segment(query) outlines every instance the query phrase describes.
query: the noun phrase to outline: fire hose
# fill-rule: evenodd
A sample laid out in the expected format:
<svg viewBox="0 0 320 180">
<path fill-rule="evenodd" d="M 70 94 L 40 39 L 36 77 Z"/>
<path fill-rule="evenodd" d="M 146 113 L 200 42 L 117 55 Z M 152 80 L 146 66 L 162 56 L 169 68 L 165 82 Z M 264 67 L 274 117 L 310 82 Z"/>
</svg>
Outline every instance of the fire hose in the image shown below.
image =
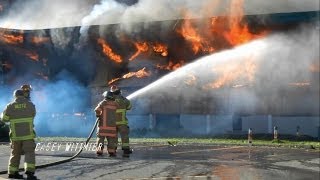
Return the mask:
<svg viewBox="0 0 320 180">
<path fill-rule="evenodd" d="M 66 159 L 50 163 L 38 165 L 37 164 L 36 169 L 48 167 L 57 165 L 62 164 L 68 162 L 69 162 L 75 158 L 80 155 L 83 150 L 85 146 L 83 146 L 78 152 L 71 157 Z M 93 134 L 93 132 L 94 132 L 97 125 L 98 121 L 99 118 L 97 118 L 93 127 L 92 128 L 92 129 L 85 143 L 85 145 L 87 145 Z M 0 171 L 0 174 L 6 174 L 9 172 L 6 170 L 2 171 Z M 23 171 L 24 169 L 25 168 L 20 168 L 19 171 Z"/>
</svg>

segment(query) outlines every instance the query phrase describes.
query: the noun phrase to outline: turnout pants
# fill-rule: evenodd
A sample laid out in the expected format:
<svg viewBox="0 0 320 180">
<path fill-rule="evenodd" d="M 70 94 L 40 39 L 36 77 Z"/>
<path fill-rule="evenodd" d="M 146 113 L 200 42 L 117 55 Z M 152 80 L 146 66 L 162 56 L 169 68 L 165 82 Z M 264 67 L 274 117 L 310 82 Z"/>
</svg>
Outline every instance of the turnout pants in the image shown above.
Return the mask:
<svg viewBox="0 0 320 180">
<path fill-rule="evenodd" d="M 119 133 L 121 138 L 122 150 L 126 149 L 130 149 L 129 142 L 129 129 L 128 125 L 117 125 L 117 133 L 118 131 L 117 135 Z M 117 144 L 118 142 L 118 138 L 116 138 L 117 140 Z"/>
<path fill-rule="evenodd" d="M 20 159 L 21 159 L 21 155 L 24 151 L 25 157 L 25 159 L 24 168 L 26 172 L 35 172 L 35 143 L 33 139 L 31 140 L 11 141 L 11 153 L 9 161 L 8 172 L 8 174 L 14 174 L 14 173 L 19 171 Z"/>
<path fill-rule="evenodd" d="M 111 137 L 99 136 L 98 134 L 97 143 L 97 152 L 103 153 L 104 145 L 104 141 L 106 137 L 107 139 L 107 150 L 109 154 L 112 153 L 116 153 L 117 143 L 117 138 L 115 137 Z"/>
</svg>

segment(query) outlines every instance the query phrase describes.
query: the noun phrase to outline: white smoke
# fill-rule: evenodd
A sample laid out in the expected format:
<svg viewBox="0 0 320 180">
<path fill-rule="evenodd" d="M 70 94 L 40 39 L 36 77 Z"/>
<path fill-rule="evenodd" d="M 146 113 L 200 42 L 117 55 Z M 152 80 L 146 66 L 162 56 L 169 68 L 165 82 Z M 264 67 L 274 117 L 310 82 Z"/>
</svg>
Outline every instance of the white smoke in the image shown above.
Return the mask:
<svg viewBox="0 0 320 180">
<path fill-rule="evenodd" d="M 73 0 L 34 0 L 29 0 L 27 1 L 11 1 L 15 3 L 13 3 L 9 10 L 4 9 L 8 12 L 1 17 L 0 18 L 0 27 L 10 29 L 22 29 L 26 30 L 43 29 L 66 27 L 80 26 L 82 18 L 91 12 L 93 6 L 96 2 L 96 0 L 85 1 Z"/>
<path fill-rule="evenodd" d="M 0 27 L 12 29 L 42 29 L 81 26 L 101 25 L 117 23 L 130 24 L 135 22 L 156 21 L 172 20 L 184 18 L 187 11 L 190 18 L 198 18 L 210 16 L 224 15 L 232 13 L 228 11 L 231 0 L 174 0 L 176 1 L 168 0 L 155 1 L 149 0 L 140 0 L 135 4 L 131 6 L 127 6 L 114 0 L 103 0 L 99 2 L 98 0 L 47 0 L 30 0 L 26 1 L 18 1 L 9 9 L 7 14 L 0 18 Z M 264 14 L 290 12 L 311 11 L 319 11 L 319 0 L 284 0 L 280 1 L 276 0 L 263 1 L 259 0 L 245 0 L 243 6 L 245 15 L 254 14 Z"/>
<path fill-rule="evenodd" d="M 52 40 L 53 45 L 58 53 L 62 51 L 64 51 L 71 41 L 74 34 L 74 28 L 70 27 L 69 28 L 55 29 L 51 29 L 50 32 L 51 42 Z"/>
</svg>

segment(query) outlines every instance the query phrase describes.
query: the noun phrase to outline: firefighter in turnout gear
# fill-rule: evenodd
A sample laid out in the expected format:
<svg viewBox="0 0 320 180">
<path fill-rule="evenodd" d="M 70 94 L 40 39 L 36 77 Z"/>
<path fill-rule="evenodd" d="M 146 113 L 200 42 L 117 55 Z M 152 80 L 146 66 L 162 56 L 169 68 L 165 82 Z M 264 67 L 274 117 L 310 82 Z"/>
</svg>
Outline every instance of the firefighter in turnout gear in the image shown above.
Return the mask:
<svg viewBox="0 0 320 180">
<path fill-rule="evenodd" d="M 107 150 L 109 154 L 110 157 L 116 156 L 117 141 L 116 128 L 116 109 L 118 108 L 118 104 L 114 101 L 114 98 L 111 92 L 103 92 L 104 100 L 99 103 L 95 109 L 96 116 L 100 119 L 99 120 L 97 135 L 98 136 L 97 143 L 97 150 L 96 152 L 98 156 L 103 155 L 104 143 L 105 138 L 107 138 Z"/>
<path fill-rule="evenodd" d="M 126 98 L 122 96 L 121 91 L 117 86 L 113 85 L 114 86 L 111 86 L 110 90 L 113 94 L 116 102 L 118 103 L 119 107 L 116 112 L 116 119 L 117 119 L 116 123 L 117 131 L 117 135 L 120 134 L 121 138 L 122 147 L 123 153 L 123 157 L 129 157 L 132 152 L 129 145 L 129 131 L 128 120 L 126 116 L 126 111 L 131 109 L 131 102 Z"/>
<path fill-rule="evenodd" d="M 32 90 L 32 86 L 28 84 L 25 84 L 20 87 L 20 88 L 23 92 L 25 97 L 30 100 L 30 93 Z"/>
<path fill-rule="evenodd" d="M 25 161 L 24 166 L 27 179 L 38 179 L 34 176 L 35 168 L 35 144 L 34 140 L 35 136 L 34 125 L 34 119 L 36 112 L 35 105 L 29 100 L 24 96 L 24 92 L 20 89 L 13 92 L 15 100 L 7 105 L 1 116 L 2 121 L 10 123 L 10 133 L 9 133 L 11 144 L 11 155 L 9 160 L 8 171 L 8 178 L 23 179 L 23 175 L 19 175 L 19 169 L 20 159 L 23 151 L 25 155 Z"/>
</svg>

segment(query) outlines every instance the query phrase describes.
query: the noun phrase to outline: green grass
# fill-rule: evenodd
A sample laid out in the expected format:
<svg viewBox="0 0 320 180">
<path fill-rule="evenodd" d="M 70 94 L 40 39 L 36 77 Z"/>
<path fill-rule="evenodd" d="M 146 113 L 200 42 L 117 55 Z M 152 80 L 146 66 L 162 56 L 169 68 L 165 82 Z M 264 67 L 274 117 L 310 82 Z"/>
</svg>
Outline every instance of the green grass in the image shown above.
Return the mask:
<svg viewBox="0 0 320 180">
<path fill-rule="evenodd" d="M 238 139 L 218 138 L 130 138 L 130 143 L 135 144 L 147 143 L 148 144 L 169 144 L 169 143 L 178 145 L 189 144 L 195 144 L 218 145 L 248 145 L 247 139 Z M 271 140 L 265 140 L 261 139 L 257 140 L 254 139 L 252 144 L 255 146 L 263 146 L 276 147 L 299 148 L 303 148 L 320 150 L 320 141 L 305 141 L 285 140 L 281 140 L 277 141 Z M 60 137 L 38 137 L 36 140 L 40 142 L 68 142 L 85 141 L 87 138 L 82 138 Z M 92 138 L 89 142 L 94 142 L 97 138 Z"/>
</svg>

